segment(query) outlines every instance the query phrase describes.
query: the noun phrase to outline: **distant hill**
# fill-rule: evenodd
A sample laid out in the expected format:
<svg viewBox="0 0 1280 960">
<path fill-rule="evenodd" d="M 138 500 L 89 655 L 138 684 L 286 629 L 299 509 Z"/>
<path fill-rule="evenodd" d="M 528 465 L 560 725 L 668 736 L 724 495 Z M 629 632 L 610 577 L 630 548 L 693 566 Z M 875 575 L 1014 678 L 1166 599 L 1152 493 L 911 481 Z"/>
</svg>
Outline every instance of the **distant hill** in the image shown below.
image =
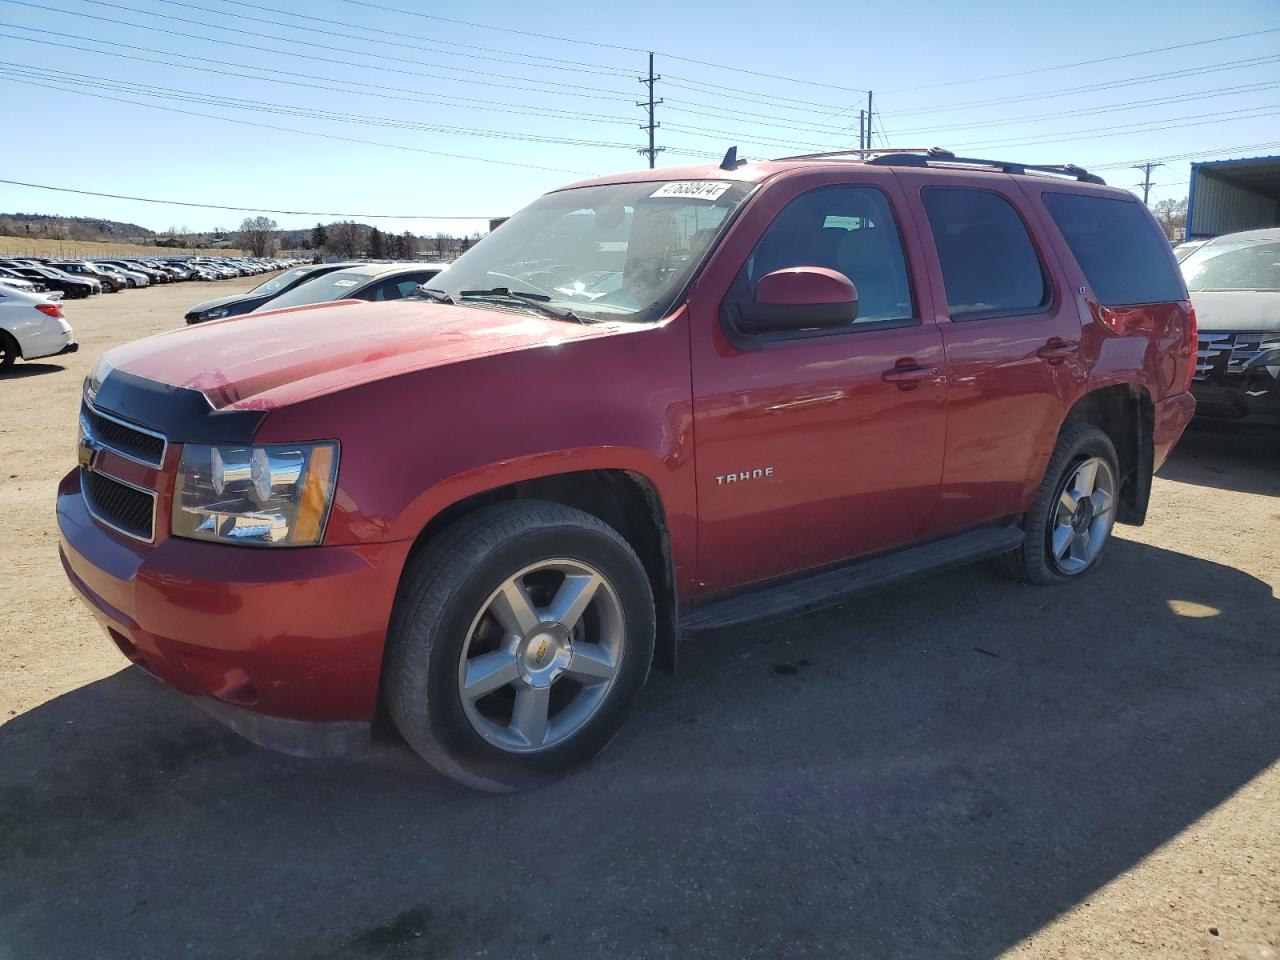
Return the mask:
<svg viewBox="0 0 1280 960">
<path fill-rule="evenodd" d="M 18 213 L 0 213 L 0 234 L 38 238 L 45 238 L 85 240 L 143 240 L 157 237 L 156 232 L 140 225 L 98 218 L 78 217 L 68 217 L 40 214 Z"/>
</svg>

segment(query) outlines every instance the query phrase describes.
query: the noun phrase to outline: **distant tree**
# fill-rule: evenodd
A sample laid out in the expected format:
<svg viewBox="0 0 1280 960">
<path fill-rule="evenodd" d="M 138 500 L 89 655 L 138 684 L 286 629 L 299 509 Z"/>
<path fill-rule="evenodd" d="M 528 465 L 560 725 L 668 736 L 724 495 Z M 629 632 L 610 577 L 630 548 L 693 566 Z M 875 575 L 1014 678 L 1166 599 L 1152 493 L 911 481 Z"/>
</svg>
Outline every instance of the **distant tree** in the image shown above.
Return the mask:
<svg viewBox="0 0 1280 960">
<path fill-rule="evenodd" d="M 318 222 L 311 232 L 311 246 L 317 249 L 324 249 L 328 243 L 328 236 L 324 225 Z"/>
<path fill-rule="evenodd" d="M 418 253 L 418 246 L 417 239 L 410 231 L 406 231 L 398 238 L 400 249 L 399 256 L 403 259 L 412 259 L 416 257 Z"/>
<path fill-rule="evenodd" d="M 259 257 L 267 255 L 270 251 L 274 244 L 274 232 L 279 225 L 272 219 L 262 215 L 244 219 L 240 226 L 238 241 L 241 247 L 250 251 L 253 256 Z"/>
<path fill-rule="evenodd" d="M 1160 200 L 1151 206 L 1151 210 L 1169 240 L 1182 239 L 1185 235 L 1186 218 L 1188 201 L 1186 197 L 1178 200 L 1170 199 Z"/>
<path fill-rule="evenodd" d="M 354 258 L 361 255 L 364 247 L 364 233 L 361 225 L 348 220 L 332 224 L 328 227 L 328 238 L 327 247 L 332 253 L 341 258 Z"/>
<path fill-rule="evenodd" d="M 437 259 L 442 259 L 446 258 L 450 245 L 451 238 L 446 234 L 441 232 L 436 235 L 436 253 Z"/>
<path fill-rule="evenodd" d="M 376 226 L 371 229 L 368 239 L 369 249 L 369 256 L 373 259 L 383 259 L 387 257 L 386 240 L 385 236 Z"/>
</svg>

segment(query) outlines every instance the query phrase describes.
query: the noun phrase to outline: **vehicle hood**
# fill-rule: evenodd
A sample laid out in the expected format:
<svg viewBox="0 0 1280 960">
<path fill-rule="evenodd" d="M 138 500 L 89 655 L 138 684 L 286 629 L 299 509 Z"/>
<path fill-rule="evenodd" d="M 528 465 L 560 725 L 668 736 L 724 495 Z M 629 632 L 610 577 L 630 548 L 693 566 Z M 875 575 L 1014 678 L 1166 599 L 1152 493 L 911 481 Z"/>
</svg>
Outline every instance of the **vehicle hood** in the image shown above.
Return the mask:
<svg viewBox="0 0 1280 960">
<path fill-rule="evenodd" d="M 1190 294 L 1196 313 L 1198 330 L 1208 332 L 1246 331 L 1253 332 L 1280 332 L 1280 292 L 1244 291 L 1226 292 L 1200 292 Z"/>
<path fill-rule="evenodd" d="M 416 300 L 384 303 L 346 301 L 229 318 L 186 327 L 113 348 L 104 357 L 112 367 L 147 380 L 200 391 L 214 409 L 270 409 L 360 384 L 495 354 L 538 348 L 551 348 L 568 342 L 617 334 L 640 325 L 606 323 L 586 325 L 546 318 L 523 311 L 440 304 Z"/>
<path fill-rule="evenodd" d="M 265 299 L 244 294 L 237 294 L 211 299 L 197 304 L 189 308 L 185 315 L 189 316 L 219 307 L 242 302 L 248 300 Z"/>
</svg>

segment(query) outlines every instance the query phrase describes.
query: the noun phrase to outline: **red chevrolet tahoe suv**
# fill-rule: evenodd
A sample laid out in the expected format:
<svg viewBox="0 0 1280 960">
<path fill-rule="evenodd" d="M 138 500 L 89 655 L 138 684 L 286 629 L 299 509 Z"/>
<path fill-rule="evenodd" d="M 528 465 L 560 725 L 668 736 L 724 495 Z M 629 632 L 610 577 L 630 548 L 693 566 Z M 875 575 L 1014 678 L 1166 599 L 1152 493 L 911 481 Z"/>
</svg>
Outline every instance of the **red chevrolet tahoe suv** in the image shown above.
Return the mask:
<svg viewBox="0 0 1280 960">
<path fill-rule="evenodd" d="M 410 299 L 384 303 L 338 303 L 211 322 L 110 349 L 85 381 L 78 463 L 57 491 L 62 559 L 70 581 L 125 655 L 257 742 L 300 754 L 349 752 L 386 721 L 442 773 L 478 788 L 527 787 L 593 757 L 615 736 L 653 665 L 672 668 L 680 638 L 754 619 L 798 614 L 918 575 L 990 557 L 1023 582 L 1066 584 L 1096 568 L 1115 522 L 1143 523 L 1153 476 L 1193 415 L 1195 317 L 1169 246 L 1143 204 L 1080 169 L 968 160 L 940 151 L 817 157 L 631 172 L 554 190 L 511 218 Z"/>
</svg>

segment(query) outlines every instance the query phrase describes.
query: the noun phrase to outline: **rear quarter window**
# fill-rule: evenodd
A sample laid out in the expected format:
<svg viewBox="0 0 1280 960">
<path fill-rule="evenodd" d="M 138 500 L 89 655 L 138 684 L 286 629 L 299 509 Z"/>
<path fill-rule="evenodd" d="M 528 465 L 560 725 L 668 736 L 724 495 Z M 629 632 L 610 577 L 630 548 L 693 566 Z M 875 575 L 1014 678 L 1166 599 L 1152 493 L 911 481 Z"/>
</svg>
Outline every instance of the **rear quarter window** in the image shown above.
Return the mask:
<svg viewBox="0 0 1280 960">
<path fill-rule="evenodd" d="M 1137 201 L 1075 194 L 1044 193 L 1044 203 L 1100 303 L 1109 306 L 1178 301 L 1186 298 L 1181 280 L 1174 267 L 1169 246 Z"/>
</svg>

